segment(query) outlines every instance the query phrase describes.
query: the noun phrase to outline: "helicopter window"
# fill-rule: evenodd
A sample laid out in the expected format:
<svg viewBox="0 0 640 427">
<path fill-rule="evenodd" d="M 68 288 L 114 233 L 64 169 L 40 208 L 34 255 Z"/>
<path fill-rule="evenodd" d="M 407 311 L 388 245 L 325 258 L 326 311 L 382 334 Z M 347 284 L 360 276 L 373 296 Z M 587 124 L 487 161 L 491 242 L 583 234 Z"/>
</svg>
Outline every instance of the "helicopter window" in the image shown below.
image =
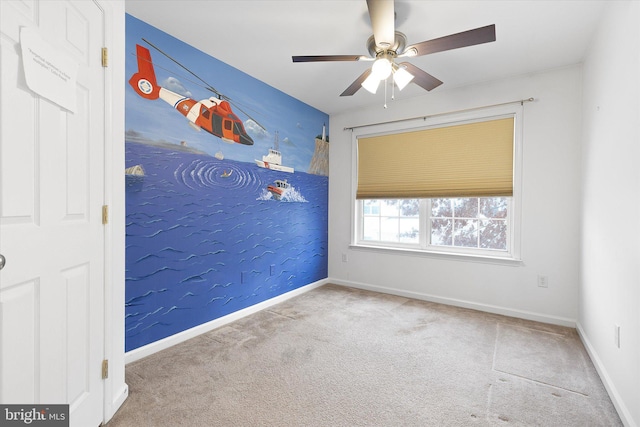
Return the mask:
<svg viewBox="0 0 640 427">
<path fill-rule="evenodd" d="M 210 111 L 207 109 L 203 107 L 201 114 L 204 118 L 209 119 L 210 117 Z"/>
<path fill-rule="evenodd" d="M 244 131 L 244 130 L 239 123 L 235 123 L 234 129 L 234 134 L 239 135 L 245 132 Z"/>
<path fill-rule="evenodd" d="M 229 120 L 224 120 L 224 126 L 225 130 L 232 130 L 232 122 Z"/>
</svg>

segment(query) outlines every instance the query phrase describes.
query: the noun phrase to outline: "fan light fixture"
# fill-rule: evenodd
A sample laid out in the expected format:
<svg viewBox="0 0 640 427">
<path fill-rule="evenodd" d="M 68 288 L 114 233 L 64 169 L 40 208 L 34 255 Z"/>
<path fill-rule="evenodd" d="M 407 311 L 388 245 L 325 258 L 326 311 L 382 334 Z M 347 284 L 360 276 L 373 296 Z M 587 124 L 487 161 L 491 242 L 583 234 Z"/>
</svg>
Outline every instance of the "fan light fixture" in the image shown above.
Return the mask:
<svg viewBox="0 0 640 427">
<path fill-rule="evenodd" d="M 362 87 L 368 91 L 373 94 L 375 94 L 379 85 L 380 80 L 372 73 L 361 83 Z"/>
<path fill-rule="evenodd" d="M 397 65 L 388 59 L 389 58 L 385 55 L 376 60 L 372 66 L 370 75 L 361 83 L 362 87 L 371 93 L 376 94 L 380 81 L 385 80 L 393 73 L 393 79 L 399 90 L 403 89 L 413 80 L 414 76 L 404 68 Z"/>
<path fill-rule="evenodd" d="M 406 68 L 398 66 L 394 64 L 395 65 L 394 70 L 394 81 L 400 90 L 404 89 L 414 78 L 414 75 L 407 71 Z"/>
<path fill-rule="evenodd" d="M 352 96 L 362 87 L 371 93 L 375 94 L 382 80 L 386 80 L 393 74 L 393 81 L 391 88 L 393 100 L 395 87 L 401 90 L 410 83 L 414 83 L 429 92 L 443 83 L 443 82 L 409 62 L 394 63 L 396 59 L 410 58 L 482 44 L 496 41 L 495 25 L 493 24 L 421 42 L 408 45 L 406 36 L 395 29 L 395 0 L 366 0 L 367 7 L 373 33 L 367 40 L 366 45 L 369 55 L 320 55 L 292 56 L 292 62 L 355 61 L 373 61 L 372 67 L 363 71 L 339 96 Z M 385 83 L 385 95 L 387 87 Z"/>
</svg>

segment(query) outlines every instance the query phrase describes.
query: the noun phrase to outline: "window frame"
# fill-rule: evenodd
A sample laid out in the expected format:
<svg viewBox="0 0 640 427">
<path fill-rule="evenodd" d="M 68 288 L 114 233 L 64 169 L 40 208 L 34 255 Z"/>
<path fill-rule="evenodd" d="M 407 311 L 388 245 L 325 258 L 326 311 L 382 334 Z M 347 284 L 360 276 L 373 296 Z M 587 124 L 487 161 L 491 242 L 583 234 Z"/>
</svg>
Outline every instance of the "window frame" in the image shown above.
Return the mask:
<svg viewBox="0 0 640 427">
<path fill-rule="evenodd" d="M 350 248 L 380 251 L 389 251 L 430 256 L 440 256 L 486 260 L 495 260 L 507 262 L 521 262 L 520 239 L 521 234 L 522 174 L 522 124 L 523 104 L 511 104 L 471 110 L 456 113 L 437 115 L 411 120 L 390 122 L 353 129 L 352 137 L 351 240 Z M 513 195 L 508 198 L 507 251 L 488 249 L 432 245 L 429 243 L 431 230 L 430 199 L 420 199 L 420 227 L 419 244 L 363 240 L 363 200 L 356 200 L 357 180 L 358 138 L 420 130 L 438 127 L 444 127 L 476 122 L 499 119 L 506 117 L 514 117 L 513 184 Z"/>
</svg>

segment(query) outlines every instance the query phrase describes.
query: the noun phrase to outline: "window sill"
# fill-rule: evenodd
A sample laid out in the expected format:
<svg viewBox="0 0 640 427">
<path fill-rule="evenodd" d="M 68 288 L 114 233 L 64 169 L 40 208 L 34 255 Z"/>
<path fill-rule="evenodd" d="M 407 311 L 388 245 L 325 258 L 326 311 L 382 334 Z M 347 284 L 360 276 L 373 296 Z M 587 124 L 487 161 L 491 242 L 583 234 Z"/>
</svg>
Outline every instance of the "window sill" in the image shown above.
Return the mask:
<svg viewBox="0 0 640 427">
<path fill-rule="evenodd" d="M 386 253 L 396 255 L 416 256 L 455 261 L 474 262 L 513 266 L 520 266 L 524 265 L 523 261 L 517 258 L 506 256 L 494 256 L 479 254 L 475 254 L 433 251 L 423 249 L 391 247 L 361 244 L 351 244 L 348 249 L 370 252 Z"/>
</svg>

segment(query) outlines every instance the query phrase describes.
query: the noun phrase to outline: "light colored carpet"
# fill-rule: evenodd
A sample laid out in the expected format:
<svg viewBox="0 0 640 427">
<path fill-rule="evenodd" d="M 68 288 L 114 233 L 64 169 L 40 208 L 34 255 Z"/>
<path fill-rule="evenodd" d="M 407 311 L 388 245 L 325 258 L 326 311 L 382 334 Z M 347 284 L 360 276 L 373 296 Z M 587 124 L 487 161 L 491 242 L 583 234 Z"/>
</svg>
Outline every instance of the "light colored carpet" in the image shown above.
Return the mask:
<svg viewBox="0 0 640 427">
<path fill-rule="evenodd" d="M 621 426 L 621 422 L 575 330 L 438 304 L 332 285 L 326 285 L 307 293 L 128 365 L 125 373 L 131 395 L 107 426 L 443 426 Z"/>
</svg>

